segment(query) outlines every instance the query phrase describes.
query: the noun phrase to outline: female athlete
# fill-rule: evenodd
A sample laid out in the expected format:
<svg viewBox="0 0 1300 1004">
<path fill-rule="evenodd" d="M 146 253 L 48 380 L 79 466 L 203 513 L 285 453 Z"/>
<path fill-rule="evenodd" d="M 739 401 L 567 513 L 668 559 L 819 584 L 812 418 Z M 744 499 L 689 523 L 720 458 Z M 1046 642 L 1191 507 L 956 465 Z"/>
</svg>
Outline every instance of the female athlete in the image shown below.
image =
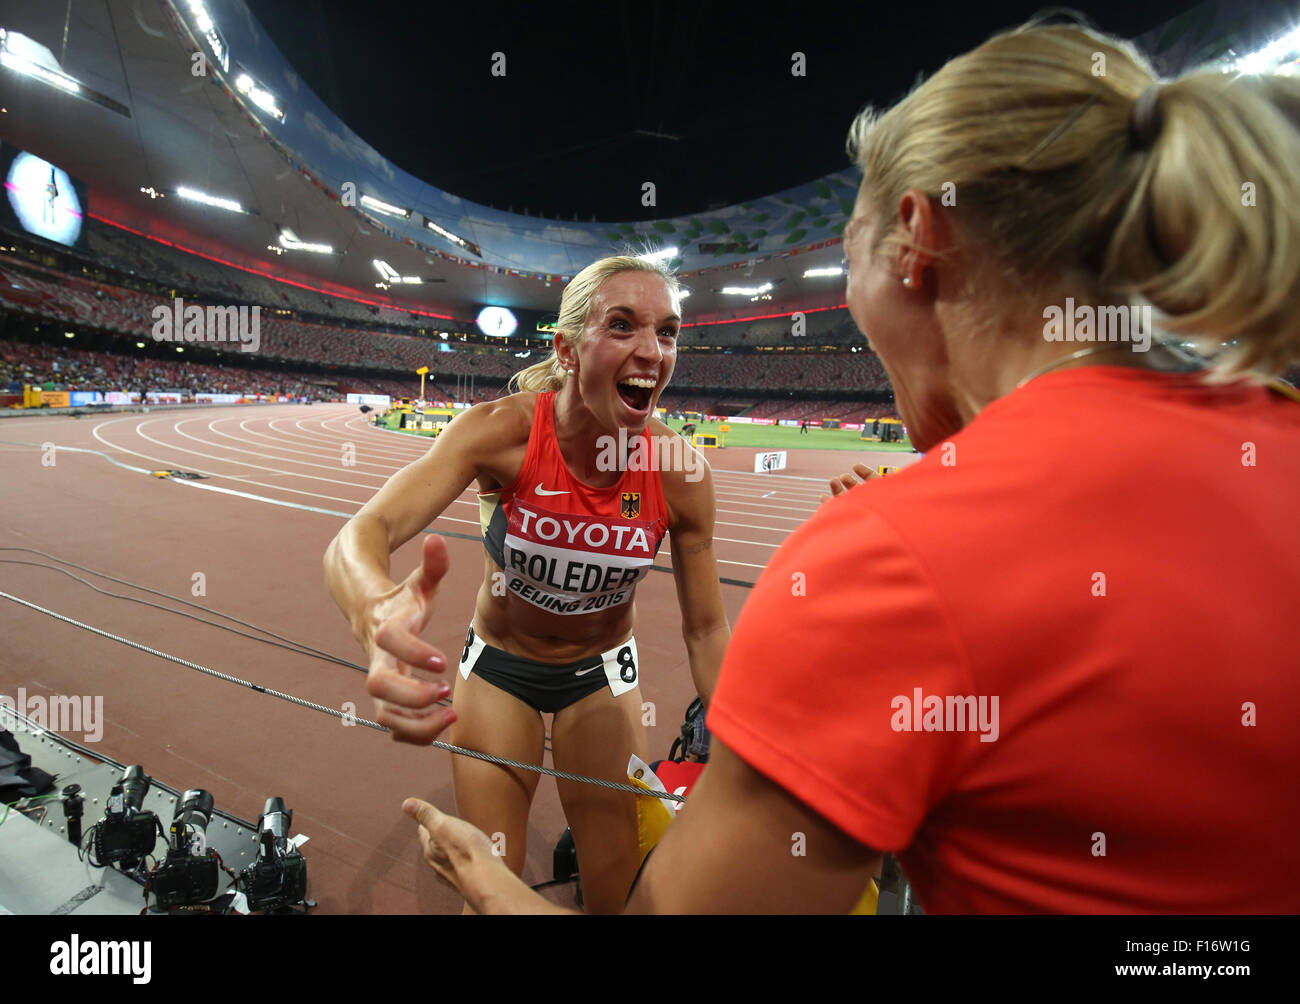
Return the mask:
<svg viewBox="0 0 1300 1004">
<path fill-rule="evenodd" d="M 474 406 L 447 426 L 426 455 L 397 473 L 334 539 L 325 557 L 326 581 L 371 661 L 367 689 L 377 703 L 376 719 L 399 741 L 425 745 L 452 722 L 451 743 L 540 765 L 546 736 L 541 713 L 550 713 L 553 764 L 562 771 L 625 782 L 629 753 L 647 758 L 634 628 L 636 587 L 651 565 L 667 532 L 692 677 L 700 697 L 709 702 L 730 634 L 713 555 L 714 493 L 708 464 L 654 416 L 658 399 L 673 373 L 680 319 L 678 283 L 659 266 L 633 257 L 610 257 L 583 269 L 563 291 L 552 357 L 515 375 L 516 394 Z M 445 656 L 418 636 L 432 615 L 434 592 L 448 565 L 445 542 L 434 534 L 425 539 L 422 566 L 399 583 L 389 577 L 390 554 L 436 519 L 476 479 L 485 550 L 484 574 L 459 667 L 451 711 L 436 705 L 451 689 L 416 674 L 447 669 Z M 621 910 L 639 864 L 635 800 L 625 792 L 557 779 L 561 803 L 575 839 L 586 907 L 591 913 Z M 524 866 L 527 818 L 539 775 L 460 756 L 452 760 L 459 813 L 487 833 L 505 834 L 505 863 L 518 875 Z"/>
</svg>

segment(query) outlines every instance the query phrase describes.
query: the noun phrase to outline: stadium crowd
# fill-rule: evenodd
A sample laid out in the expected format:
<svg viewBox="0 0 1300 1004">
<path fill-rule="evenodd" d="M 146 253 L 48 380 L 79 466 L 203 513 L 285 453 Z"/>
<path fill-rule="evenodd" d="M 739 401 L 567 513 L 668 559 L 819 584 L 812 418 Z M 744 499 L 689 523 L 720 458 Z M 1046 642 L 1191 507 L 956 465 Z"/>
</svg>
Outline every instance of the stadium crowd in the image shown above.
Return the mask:
<svg viewBox="0 0 1300 1004">
<path fill-rule="evenodd" d="M 77 329 L 91 329 L 122 337 L 121 353 L 1 341 L 0 387 L 17 388 L 30 382 L 50 389 L 254 393 L 316 400 L 337 396 L 340 385 L 357 392 L 412 396 L 417 385 L 405 375 L 428 365 L 427 398 L 475 403 L 502 395 L 511 375 L 535 361 L 541 354 L 468 344 L 455 333 L 420 335 L 373 330 L 376 325 L 429 328 L 429 322 L 400 311 L 329 297 L 227 266 L 95 221 L 89 228 L 90 261 L 28 254 L 0 260 L 0 296 L 5 310 Z M 792 352 L 792 334 L 785 318 L 684 330 L 672 387 L 682 389 L 660 402 L 670 410 L 717 411 L 728 391 L 759 392 L 756 397 L 724 410 L 764 418 L 853 418 L 892 411 L 891 406 L 855 401 L 826 402 L 802 399 L 799 390 L 887 392 L 889 384 L 877 358 L 866 349 L 842 310 L 809 315 L 807 340 Z M 257 353 L 264 359 L 303 364 L 301 372 L 226 366 L 208 353 L 180 362 L 142 356 L 135 343 L 153 340 L 154 312 L 159 306 L 172 310 L 172 293 L 199 307 L 261 304 Z M 311 321 L 276 311 L 355 321 L 366 328 Z M 233 341 L 202 345 L 216 352 L 241 352 L 240 343 Z M 754 347 L 779 345 L 788 351 L 749 351 Z M 842 345 L 848 350 L 817 351 L 821 347 Z M 721 351 L 701 351 L 695 346 L 724 347 Z"/>
<path fill-rule="evenodd" d="M 259 353 L 267 357 L 337 367 L 380 369 L 409 372 L 426 365 L 441 378 L 473 376 L 478 380 L 503 382 L 528 363 L 510 351 L 462 347 L 457 351 L 443 351 L 440 339 L 354 330 L 269 316 L 264 311 L 259 318 Z M 887 377 L 873 353 L 853 352 L 680 353 L 673 382 L 679 387 L 766 390 L 830 389 L 887 390 Z M 22 271 L 0 269 L 0 291 L 11 308 L 35 316 L 90 326 L 137 339 L 152 337 L 156 307 L 173 308 L 170 298 L 100 283 L 81 276 L 66 276 L 42 267 L 25 266 Z M 232 341 L 205 345 L 219 351 L 241 352 L 239 343 Z"/>
<path fill-rule="evenodd" d="M 336 399 L 345 393 L 320 373 L 261 370 L 184 360 L 163 360 L 142 356 L 130 356 L 58 345 L 36 344 L 0 339 L 0 392 L 20 393 L 26 384 L 57 391 L 122 391 L 126 392 L 179 391 L 191 396 L 196 393 L 229 393 L 288 397 L 316 401 Z M 888 404 L 781 399 L 758 402 L 728 402 L 715 396 L 664 394 L 659 404 L 671 412 L 735 413 L 755 418 L 836 419 L 850 422 L 894 413 Z M 414 380 L 348 378 L 345 390 L 360 393 L 387 394 L 394 398 L 415 396 L 419 384 Z M 426 382 L 425 394 L 429 400 L 457 400 L 472 404 L 498 397 L 505 384 L 492 384 L 472 395 L 457 394 L 455 385 Z"/>
<path fill-rule="evenodd" d="M 272 308 L 282 308 L 346 320 L 400 327 L 429 327 L 430 318 L 414 317 L 408 312 L 389 307 L 373 306 L 292 286 L 240 269 L 233 268 L 133 234 L 112 226 L 93 222 L 88 231 L 88 244 L 94 256 L 106 266 L 122 273 L 165 284 L 195 294 L 205 294 L 237 302 L 256 303 Z"/>
<path fill-rule="evenodd" d="M 382 370 L 404 374 L 428 365 L 432 383 L 445 397 L 476 401 L 498 396 L 511 375 L 537 358 L 465 343 L 455 334 L 411 335 L 276 316 L 274 310 L 290 310 L 363 323 L 411 327 L 418 322 L 407 313 L 318 294 L 235 269 L 97 222 L 89 229 L 89 246 L 97 261 L 125 275 L 171 286 L 192 305 L 261 304 L 259 353 L 264 357 L 331 369 Z M 873 397 L 891 389 L 886 373 L 843 310 L 808 314 L 806 335 L 795 340 L 787 318 L 684 329 L 673 386 L 684 391 L 761 391 L 766 399 L 776 392 L 866 391 Z M 172 307 L 172 297 L 103 281 L 48 264 L 15 257 L 0 264 L 0 297 L 6 308 L 29 315 L 113 332 L 134 340 L 152 337 L 155 307 Z M 823 404 L 808 400 L 806 414 L 786 414 L 787 404 L 769 399 L 752 412 L 753 416 L 834 417 Z M 850 414 L 890 413 L 891 407 L 842 402 Z M 241 351 L 237 342 L 206 345 L 218 351 Z M 474 396 L 465 390 L 465 378 L 473 378 Z M 696 344 L 720 350 L 701 352 Z M 768 345 L 785 351 L 762 351 Z"/>
<path fill-rule="evenodd" d="M 263 371 L 184 361 L 165 361 L 143 357 L 137 358 L 96 351 L 0 340 L 0 391 L 19 394 L 26 384 L 56 391 L 115 391 L 145 393 L 156 391 L 181 391 L 189 395 L 196 393 L 219 393 L 254 394 L 323 400 L 334 397 L 336 392 L 315 382 L 310 374 Z"/>
</svg>

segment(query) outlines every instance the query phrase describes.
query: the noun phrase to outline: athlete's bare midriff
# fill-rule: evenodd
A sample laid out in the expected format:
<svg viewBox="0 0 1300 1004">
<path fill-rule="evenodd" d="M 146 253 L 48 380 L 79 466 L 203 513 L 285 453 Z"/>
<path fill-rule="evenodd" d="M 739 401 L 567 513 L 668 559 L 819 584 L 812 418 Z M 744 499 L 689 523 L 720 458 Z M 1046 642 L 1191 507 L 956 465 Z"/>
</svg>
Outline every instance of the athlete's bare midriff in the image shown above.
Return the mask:
<svg viewBox="0 0 1300 1004">
<path fill-rule="evenodd" d="M 493 595 L 494 574 L 503 572 L 492 559 L 485 556 L 485 578 L 478 592 L 473 626 L 476 634 L 487 644 L 519 656 L 540 662 L 567 663 L 602 653 L 624 642 L 631 636 L 635 621 L 635 600 L 613 609 L 586 614 L 562 616 L 546 612 L 509 592 L 504 595 Z"/>
</svg>

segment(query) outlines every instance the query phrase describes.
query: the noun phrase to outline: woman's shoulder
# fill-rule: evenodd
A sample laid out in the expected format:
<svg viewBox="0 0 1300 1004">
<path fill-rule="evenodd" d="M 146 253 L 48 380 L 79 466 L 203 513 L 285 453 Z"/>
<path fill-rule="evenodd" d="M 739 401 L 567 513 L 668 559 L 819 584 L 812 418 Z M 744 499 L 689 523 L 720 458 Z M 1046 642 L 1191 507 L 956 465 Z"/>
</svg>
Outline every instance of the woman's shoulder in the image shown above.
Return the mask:
<svg viewBox="0 0 1300 1004">
<path fill-rule="evenodd" d="M 685 515 L 696 510 L 712 510 L 713 500 L 711 469 L 702 452 L 697 449 L 684 437 L 656 418 L 652 418 L 647 426 L 655 461 L 655 468 L 661 483 L 666 503 L 676 522 L 676 515 Z"/>
<path fill-rule="evenodd" d="M 521 392 L 491 401 L 482 402 L 457 415 L 439 437 L 430 453 L 430 458 L 441 457 L 443 463 L 458 457 L 475 469 L 482 485 L 494 482 L 499 485 L 511 484 L 517 477 L 527 454 L 536 393 Z"/>
<path fill-rule="evenodd" d="M 456 419 L 472 429 L 480 436 L 502 446 L 515 445 L 526 442 L 529 437 L 538 396 L 537 392 L 521 392 L 474 405 Z"/>
</svg>

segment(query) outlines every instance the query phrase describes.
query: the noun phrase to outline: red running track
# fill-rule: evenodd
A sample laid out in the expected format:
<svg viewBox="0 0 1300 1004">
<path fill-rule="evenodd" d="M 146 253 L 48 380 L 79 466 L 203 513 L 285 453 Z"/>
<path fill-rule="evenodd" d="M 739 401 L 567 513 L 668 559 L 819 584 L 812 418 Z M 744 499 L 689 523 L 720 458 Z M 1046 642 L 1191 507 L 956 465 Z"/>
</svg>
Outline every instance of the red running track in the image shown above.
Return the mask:
<svg viewBox="0 0 1300 1004">
<path fill-rule="evenodd" d="M 17 418 L 0 422 L 0 482 L 5 514 L 0 547 L 29 548 L 199 603 L 351 661 L 360 662 L 361 653 L 324 587 L 320 556 L 338 529 L 393 473 L 424 452 L 427 442 L 372 427 L 354 406 L 289 405 L 201 409 L 107 416 Z M 454 809 L 448 752 L 396 744 L 380 733 L 209 677 L 0 599 L 0 694 L 97 695 L 104 697 L 104 732 L 95 748 L 123 763 L 142 763 L 149 774 L 177 788 L 206 787 L 220 809 L 255 820 L 267 796 L 280 794 L 294 811 L 294 831 L 308 835 L 309 889 L 323 913 L 457 913 L 461 903 L 422 860 L 413 824 L 399 811 L 402 799 L 412 794 Z M 0 590 L 88 624 L 248 681 L 368 718 L 373 712 L 361 672 L 98 593 L 55 571 L 10 562 L 54 563 L 28 552 L 0 550 Z M 790 453 L 791 467 L 781 475 L 752 475 L 753 449 L 710 452 L 717 493 L 716 551 L 727 613 L 733 622 L 752 584 L 778 545 L 815 510 L 827 478 L 857 462 L 907 464 L 911 455 L 806 450 Z M 648 745 L 655 758 L 667 754 L 693 693 L 672 576 L 654 572 L 638 589 L 636 631 L 644 667 L 642 694 L 656 708 Z M 426 637 L 456 661 L 482 573 L 476 500 L 468 490 L 429 528 L 446 536 L 452 564 Z M 531 812 L 525 881 L 550 879 L 552 847 L 565 827 L 553 781 L 544 777 Z M 156 479 L 117 464 L 146 469 L 177 469 L 209 476 L 198 482 Z M 418 538 L 393 555 L 393 574 L 404 575 L 418 560 Z M 172 603 L 72 570 L 103 588 Z M 572 888 L 546 890 L 556 902 L 572 903 Z M 662 548 L 656 563 L 670 569 L 669 548 Z M 201 572 L 205 595 L 192 595 Z"/>
</svg>

